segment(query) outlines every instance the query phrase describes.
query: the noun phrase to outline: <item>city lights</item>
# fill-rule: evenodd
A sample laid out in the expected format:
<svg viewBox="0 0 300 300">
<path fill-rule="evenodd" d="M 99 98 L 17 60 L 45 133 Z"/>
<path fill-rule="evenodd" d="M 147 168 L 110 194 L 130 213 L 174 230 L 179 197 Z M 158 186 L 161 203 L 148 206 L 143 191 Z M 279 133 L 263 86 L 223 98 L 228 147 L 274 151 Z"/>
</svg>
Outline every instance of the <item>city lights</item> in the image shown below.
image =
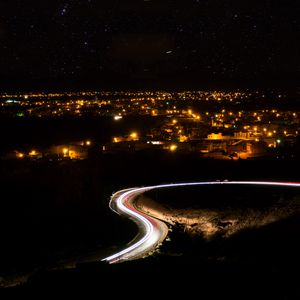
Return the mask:
<svg viewBox="0 0 300 300">
<path fill-rule="evenodd" d="M 154 148 L 166 151 L 176 152 L 177 148 L 173 142 L 180 143 L 180 151 L 188 153 L 202 153 L 202 157 L 210 157 L 220 159 L 235 159 L 237 156 L 242 159 L 267 155 L 269 146 L 278 145 L 278 139 L 281 145 L 293 145 L 298 135 L 299 126 L 298 111 L 284 110 L 273 107 L 267 110 L 265 107 L 245 110 L 240 107 L 243 101 L 257 101 L 262 99 L 263 95 L 257 92 L 187 91 L 182 92 L 100 92 L 52 93 L 0 94 L 1 107 L 3 112 L 17 111 L 16 116 L 46 118 L 61 118 L 72 116 L 78 118 L 89 116 L 100 118 L 108 116 L 117 122 L 124 118 L 124 125 L 132 116 L 140 118 L 155 118 L 155 123 L 147 128 L 144 133 L 132 132 L 119 134 L 109 137 L 111 142 L 104 145 L 104 153 L 119 151 L 128 151 L 132 152 Z M 80 149 L 71 150 L 71 145 L 64 145 L 60 151 L 60 155 L 74 159 L 79 158 Z M 46 148 L 37 152 L 28 151 L 28 157 L 34 158 L 46 156 Z M 91 139 L 85 139 L 74 143 L 86 147 L 93 147 Z M 205 100 L 206 110 L 201 108 Z M 21 152 L 20 148 L 14 151 Z M 255 99 L 251 98 L 255 95 Z"/>
</svg>

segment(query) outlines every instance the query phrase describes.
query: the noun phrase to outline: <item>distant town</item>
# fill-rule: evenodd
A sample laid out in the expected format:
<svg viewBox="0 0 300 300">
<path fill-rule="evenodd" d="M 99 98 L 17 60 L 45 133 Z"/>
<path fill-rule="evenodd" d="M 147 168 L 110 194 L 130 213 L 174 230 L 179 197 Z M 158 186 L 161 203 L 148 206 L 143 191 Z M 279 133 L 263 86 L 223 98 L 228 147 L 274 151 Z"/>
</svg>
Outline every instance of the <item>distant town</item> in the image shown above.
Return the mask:
<svg viewBox="0 0 300 300">
<path fill-rule="evenodd" d="M 300 125 L 300 110 L 295 109 L 298 99 L 293 99 L 287 94 L 275 92 L 263 93 L 258 91 L 246 92 L 236 91 L 232 92 L 210 91 L 185 91 L 183 92 L 90 92 L 54 93 L 34 93 L 0 94 L 0 116 L 6 118 L 28 119 L 91 118 L 110 118 L 112 123 L 122 123 L 126 118 L 135 117 L 144 117 L 154 119 L 153 126 L 111 136 L 109 141 L 101 144 L 88 136 L 76 141 L 54 144 L 46 148 L 41 147 L 38 143 L 26 149 L 12 149 L 1 155 L 3 159 L 15 159 L 19 160 L 30 159 L 36 160 L 40 159 L 61 160 L 66 159 L 79 160 L 88 158 L 93 147 L 93 154 L 103 155 L 113 153 L 131 153 L 153 151 L 157 153 L 193 153 L 202 157 L 233 160 L 242 159 L 271 158 L 295 158 L 299 141 Z"/>
</svg>

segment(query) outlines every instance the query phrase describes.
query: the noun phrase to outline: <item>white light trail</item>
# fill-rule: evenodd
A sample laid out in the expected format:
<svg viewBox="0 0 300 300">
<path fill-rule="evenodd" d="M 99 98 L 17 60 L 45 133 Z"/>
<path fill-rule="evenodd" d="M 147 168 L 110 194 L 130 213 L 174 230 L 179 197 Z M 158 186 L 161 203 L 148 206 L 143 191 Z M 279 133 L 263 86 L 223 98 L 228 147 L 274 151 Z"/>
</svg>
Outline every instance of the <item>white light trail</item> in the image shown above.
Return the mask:
<svg viewBox="0 0 300 300">
<path fill-rule="evenodd" d="M 111 263 L 116 263 L 125 260 L 130 260 L 140 258 L 144 256 L 152 250 L 155 249 L 159 242 L 162 242 L 165 238 L 168 231 L 167 227 L 163 222 L 156 219 L 136 210 L 132 203 L 138 195 L 150 190 L 167 188 L 202 185 L 220 185 L 224 184 L 241 185 L 258 185 L 281 186 L 300 187 L 300 183 L 284 182 L 254 181 L 214 181 L 210 182 L 202 182 L 180 183 L 165 184 L 139 188 L 133 188 L 120 191 L 113 195 L 110 202 L 110 208 L 118 214 L 123 214 L 131 218 L 142 228 L 145 233 L 140 239 L 134 242 L 128 247 L 119 252 L 118 252 L 101 260 Z M 159 225 L 161 228 L 155 228 L 155 225 Z"/>
</svg>

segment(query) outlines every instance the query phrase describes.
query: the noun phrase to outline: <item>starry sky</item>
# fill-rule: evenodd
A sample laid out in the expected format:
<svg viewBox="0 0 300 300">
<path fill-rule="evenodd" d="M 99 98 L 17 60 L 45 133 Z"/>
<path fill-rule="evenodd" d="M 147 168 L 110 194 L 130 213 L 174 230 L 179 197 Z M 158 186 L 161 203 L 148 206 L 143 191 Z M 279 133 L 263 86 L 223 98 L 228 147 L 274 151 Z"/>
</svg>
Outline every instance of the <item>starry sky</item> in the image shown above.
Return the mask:
<svg viewBox="0 0 300 300">
<path fill-rule="evenodd" d="M 104 90 L 123 89 L 127 90 L 146 89 L 264 88 L 283 87 L 292 88 L 300 88 L 300 0 L 294 0 L 250 0 L 180 0 L 72 0 L 0 0 L 0 90 Z"/>
</svg>

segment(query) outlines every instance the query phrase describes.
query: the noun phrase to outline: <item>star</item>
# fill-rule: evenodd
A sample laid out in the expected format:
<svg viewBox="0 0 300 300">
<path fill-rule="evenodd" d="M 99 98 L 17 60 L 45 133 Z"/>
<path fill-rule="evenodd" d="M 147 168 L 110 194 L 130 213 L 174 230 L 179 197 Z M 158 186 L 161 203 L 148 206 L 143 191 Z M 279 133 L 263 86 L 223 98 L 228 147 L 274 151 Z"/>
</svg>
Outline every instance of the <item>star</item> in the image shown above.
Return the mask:
<svg viewBox="0 0 300 300">
<path fill-rule="evenodd" d="M 60 16 L 65 16 L 68 11 L 69 5 L 67 2 L 63 7 L 60 12 Z"/>
</svg>

